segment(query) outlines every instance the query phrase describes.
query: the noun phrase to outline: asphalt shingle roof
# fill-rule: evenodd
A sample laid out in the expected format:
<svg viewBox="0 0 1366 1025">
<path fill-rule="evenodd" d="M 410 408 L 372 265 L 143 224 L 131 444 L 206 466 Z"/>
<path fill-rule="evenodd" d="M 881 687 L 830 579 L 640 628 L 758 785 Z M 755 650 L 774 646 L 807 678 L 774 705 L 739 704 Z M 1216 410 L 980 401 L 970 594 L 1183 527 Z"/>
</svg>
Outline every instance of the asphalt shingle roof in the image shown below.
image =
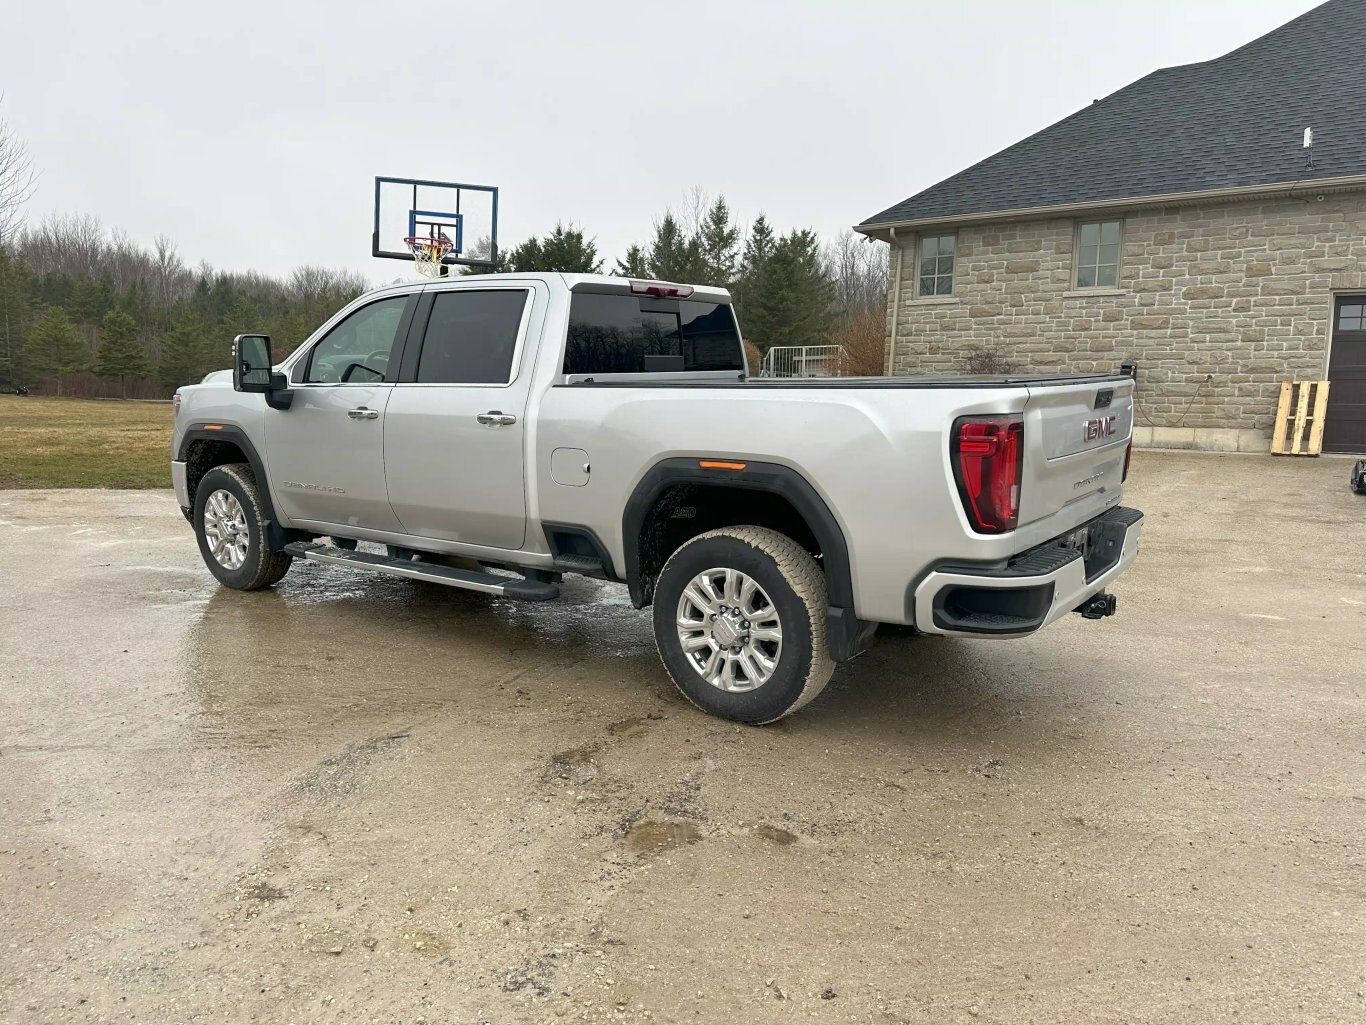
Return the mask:
<svg viewBox="0 0 1366 1025">
<path fill-rule="evenodd" d="M 1366 174 L 1366 0 L 1330 0 L 1298 18 L 1215 60 L 1160 70 L 947 179 L 863 221 L 864 226 L 971 214 Z M 1314 128 L 1313 169 L 1307 169 L 1301 134 L 1306 126 Z"/>
</svg>

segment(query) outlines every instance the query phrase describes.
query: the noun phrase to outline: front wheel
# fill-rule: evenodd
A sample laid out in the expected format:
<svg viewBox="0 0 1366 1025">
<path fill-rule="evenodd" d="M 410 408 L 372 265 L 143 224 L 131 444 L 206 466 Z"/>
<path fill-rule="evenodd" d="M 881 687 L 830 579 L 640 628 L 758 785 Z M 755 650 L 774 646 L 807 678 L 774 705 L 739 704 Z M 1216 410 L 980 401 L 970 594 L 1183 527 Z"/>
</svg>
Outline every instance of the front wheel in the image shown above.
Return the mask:
<svg viewBox="0 0 1366 1025">
<path fill-rule="evenodd" d="M 800 709 L 822 691 L 835 669 L 826 644 L 826 584 L 820 568 L 809 553 L 789 537 L 767 528 L 746 526 L 710 531 L 688 541 L 669 558 L 660 574 L 654 596 L 653 622 L 656 642 L 666 668 L 682 693 L 701 709 L 720 717 L 751 724 L 769 723 Z"/>
<path fill-rule="evenodd" d="M 195 492 L 193 525 L 204 562 L 216 578 L 226 586 L 240 590 L 258 590 L 277 583 L 290 568 L 292 557 L 284 552 L 271 551 L 266 543 L 262 505 L 256 480 L 248 463 L 215 466 L 204 475 Z"/>
</svg>

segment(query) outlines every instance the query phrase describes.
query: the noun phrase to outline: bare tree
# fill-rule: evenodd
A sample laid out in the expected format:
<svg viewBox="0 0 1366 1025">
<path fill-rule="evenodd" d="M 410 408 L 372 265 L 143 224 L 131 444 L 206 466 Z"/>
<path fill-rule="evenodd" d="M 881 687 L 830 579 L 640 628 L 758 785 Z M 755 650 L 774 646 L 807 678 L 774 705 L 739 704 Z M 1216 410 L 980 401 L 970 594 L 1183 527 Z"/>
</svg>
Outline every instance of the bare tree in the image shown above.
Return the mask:
<svg viewBox="0 0 1366 1025">
<path fill-rule="evenodd" d="M 688 236 L 693 237 L 700 233 L 707 211 L 711 204 L 709 196 L 700 185 L 692 185 L 685 195 L 681 210 L 677 216 L 678 222 Z"/>
<path fill-rule="evenodd" d="M 886 291 L 888 271 L 888 247 L 846 229 L 825 247 L 825 260 L 829 275 L 835 286 L 836 302 L 843 314 L 852 319 L 861 314 L 870 313 L 880 316 L 885 315 Z"/>
<path fill-rule="evenodd" d="M 23 206 L 36 189 L 38 177 L 32 158 L 26 146 L 4 119 L 0 119 L 0 246 L 8 243 L 23 225 Z"/>
<path fill-rule="evenodd" d="M 305 300 L 321 298 L 328 299 L 338 295 L 358 294 L 368 287 L 365 277 L 349 270 L 328 268 L 314 265 L 301 265 L 291 273 L 287 286 L 290 294 L 296 299 Z"/>
<path fill-rule="evenodd" d="M 116 289 L 123 293 L 136 281 L 146 281 L 151 275 L 152 267 L 146 252 L 128 237 L 122 229 L 115 228 L 111 230 L 104 263 Z"/>
<path fill-rule="evenodd" d="M 188 294 L 192 289 L 192 275 L 185 267 L 178 253 L 175 242 L 167 235 L 159 234 L 154 241 L 154 270 L 155 294 L 167 316 L 176 299 Z"/>
<path fill-rule="evenodd" d="M 74 277 L 98 277 L 107 246 L 105 230 L 98 219 L 90 215 L 67 215 L 53 214 L 44 219 L 36 228 L 26 229 L 19 237 L 19 247 L 22 258 L 37 273 L 64 273 Z"/>
</svg>

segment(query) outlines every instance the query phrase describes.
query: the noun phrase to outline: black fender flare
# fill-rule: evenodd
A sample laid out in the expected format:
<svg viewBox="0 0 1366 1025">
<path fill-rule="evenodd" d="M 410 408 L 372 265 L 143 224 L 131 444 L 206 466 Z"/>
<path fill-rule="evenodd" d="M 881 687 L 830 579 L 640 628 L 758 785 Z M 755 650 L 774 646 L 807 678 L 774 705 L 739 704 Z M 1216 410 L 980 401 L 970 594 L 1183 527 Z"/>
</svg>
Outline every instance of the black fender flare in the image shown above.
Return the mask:
<svg viewBox="0 0 1366 1025">
<path fill-rule="evenodd" d="M 183 434 L 176 457 L 178 461 L 186 461 L 191 446 L 195 441 L 230 442 L 243 451 L 256 479 L 263 509 L 267 517 L 263 524 L 268 546 L 275 551 L 282 550 L 290 539 L 285 529 L 280 526 L 274 507 L 264 463 L 245 431 L 233 425 L 212 425 L 202 422 L 189 425 Z M 192 511 L 186 517 L 192 518 Z"/>
<path fill-rule="evenodd" d="M 668 458 L 653 465 L 642 477 L 627 500 L 622 521 L 625 574 L 633 605 L 643 607 L 646 597 L 640 557 L 640 538 L 647 514 L 667 488 L 676 484 L 699 484 L 767 492 L 785 498 L 804 519 L 821 548 L 827 589 L 827 633 L 832 657 L 841 662 L 863 651 L 876 626 L 859 621 L 855 615 L 850 558 L 843 530 L 823 498 L 800 472 L 786 465 L 745 460 L 742 469 L 706 468 L 700 465 L 707 457 Z"/>
</svg>

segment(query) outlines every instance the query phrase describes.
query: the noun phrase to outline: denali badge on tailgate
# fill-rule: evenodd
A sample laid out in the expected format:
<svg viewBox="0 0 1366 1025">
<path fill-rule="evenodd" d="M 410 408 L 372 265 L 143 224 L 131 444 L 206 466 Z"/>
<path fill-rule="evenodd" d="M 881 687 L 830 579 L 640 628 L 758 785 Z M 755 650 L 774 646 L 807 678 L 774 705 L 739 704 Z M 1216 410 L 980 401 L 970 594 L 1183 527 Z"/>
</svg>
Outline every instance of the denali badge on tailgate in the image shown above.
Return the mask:
<svg viewBox="0 0 1366 1025">
<path fill-rule="evenodd" d="M 1116 431 L 1116 424 L 1117 416 L 1111 416 L 1095 418 L 1084 421 L 1083 427 L 1084 433 L 1084 440 L 1089 442 L 1100 438 L 1112 436 Z"/>
</svg>

